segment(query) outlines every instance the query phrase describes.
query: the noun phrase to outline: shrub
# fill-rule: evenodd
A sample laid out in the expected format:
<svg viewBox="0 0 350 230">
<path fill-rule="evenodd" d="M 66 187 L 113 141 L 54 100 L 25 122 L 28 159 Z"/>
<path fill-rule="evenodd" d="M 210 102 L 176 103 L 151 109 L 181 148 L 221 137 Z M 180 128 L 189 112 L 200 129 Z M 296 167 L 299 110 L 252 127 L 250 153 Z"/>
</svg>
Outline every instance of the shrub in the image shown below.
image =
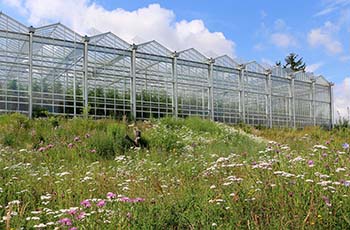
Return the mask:
<svg viewBox="0 0 350 230">
<path fill-rule="evenodd" d="M 49 120 L 53 128 L 54 127 L 55 128 L 59 126 L 59 118 L 57 117 L 50 117 Z"/>
<path fill-rule="evenodd" d="M 131 146 L 132 148 L 132 143 L 125 138 L 127 134 L 127 130 L 126 126 L 122 125 L 112 124 L 114 125 L 109 126 L 107 130 L 108 135 L 112 137 L 115 145 L 115 147 L 118 153 L 125 153 Z"/>
<path fill-rule="evenodd" d="M 178 129 L 170 128 L 165 125 L 161 123 L 157 128 L 151 130 L 150 137 L 150 147 L 158 150 L 163 151 L 169 152 L 175 150 L 173 149 L 180 150 L 185 146 L 185 145 L 180 137 L 176 134 Z"/>
<path fill-rule="evenodd" d="M 97 154 L 104 158 L 108 159 L 112 159 L 115 155 L 115 142 L 113 137 L 104 132 L 98 132 L 94 137 L 89 139 L 89 146 L 91 149 L 95 149 Z"/>
<path fill-rule="evenodd" d="M 14 147 L 16 140 L 16 135 L 13 133 L 5 133 L 3 137 L 3 141 L 1 141 L 5 144 L 3 145 Z"/>
<path fill-rule="evenodd" d="M 45 108 L 39 107 L 35 107 L 33 110 L 33 116 L 34 118 L 47 117 L 49 116 L 49 113 L 47 109 Z"/>
<path fill-rule="evenodd" d="M 184 124 L 184 119 L 178 118 L 178 119 L 171 117 L 165 117 L 160 120 L 160 123 L 168 128 L 173 129 L 177 128 L 181 128 Z M 152 121 L 155 122 L 155 120 Z"/>
<path fill-rule="evenodd" d="M 216 125 L 216 123 L 209 120 L 203 119 L 199 117 L 190 117 L 184 120 L 186 121 L 184 122 L 186 126 L 194 131 L 201 132 L 207 132 L 213 134 L 219 134 L 221 133 L 221 129 Z"/>
</svg>

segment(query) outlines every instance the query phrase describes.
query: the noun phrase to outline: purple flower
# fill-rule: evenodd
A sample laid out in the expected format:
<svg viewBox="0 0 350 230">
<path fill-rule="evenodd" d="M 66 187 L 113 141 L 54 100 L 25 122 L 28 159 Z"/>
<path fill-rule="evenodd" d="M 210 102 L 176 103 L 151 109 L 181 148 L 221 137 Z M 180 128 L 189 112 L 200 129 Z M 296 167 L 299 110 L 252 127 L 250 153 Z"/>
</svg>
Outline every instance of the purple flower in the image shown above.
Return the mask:
<svg viewBox="0 0 350 230">
<path fill-rule="evenodd" d="M 105 206 L 106 203 L 105 200 L 100 200 L 100 202 L 99 200 L 97 204 L 95 204 L 99 207 L 101 207 Z"/>
<path fill-rule="evenodd" d="M 37 150 L 40 152 L 43 152 L 47 149 L 45 147 L 41 147 Z"/>
<path fill-rule="evenodd" d="M 85 212 L 80 212 L 78 216 L 76 218 L 77 220 L 81 220 L 81 219 L 85 218 L 86 214 Z"/>
<path fill-rule="evenodd" d="M 309 167 L 313 167 L 314 165 L 314 161 L 313 160 L 309 160 L 308 163 Z"/>
<path fill-rule="evenodd" d="M 80 141 L 80 137 L 78 136 L 77 135 L 74 139 L 74 142 L 79 142 Z"/>
<path fill-rule="evenodd" d="M 126 197 L 122 197 L 118 199 L 120 200 L 118 201 L 125 202 L 130 202 L 130 198 Z"/>
<path fill-rule="evenodd" d="M 324 196 L 322 198 L 328 207 L 331 207 L 332 206 L 328 197 Z"/>
<path fill-rule="evenodd" d="M 71 219 L 67 218 L 63 218 L 58 221 L 58 222 L 63 225 L 70 226 L 72 225 L 72 223 Z"/>
<path fill-rule="evenodd" d="M 75 209 L 71 209 L 66 212 L 71 215 L 75 215 L 77 212 L 77 210 Z"/>
<path fill-rule="evenodd" d="M 112 193 L 113 192 L 109 192 L 108 191 L 107 196 L 108 199 L 112 199 L 116 198 L 116 194 Z"/>
<path fill-rule="evenodd" d="M 122 197 L 118 200 L 121 202 L 135 203 L 139 202 L 143 202 L 146 200 L 143 198 L 138 198 L 140 197 L 136 198 Z"/>
<path fill-rule="evenodd" d="M 78 230 L 78 228 L 76 227 L 71 227 L 73 228 L 69 228 L 69 230 Z"/>
<path fill-rule="evenodd" d="M 146 200 L 144 198 L 140 198 L 139 197 L 132 199 L 134 203 L 135 202 L 143 202 Z"/>
<path fill-rule="evenodd" d="M 349 147 L 350 147 L 348 143 L 345 143 L 341 146 L 345 149 L 349 149 Z"/>
<path fill-rule="evenodd" d="M 68 146 L 68 148 L 73 148 L 74 144 L 73 146 L 73 143 L 69 143 Z"/>
<path fill-rule="evenodd" d="M 96 151 L 97 150 L 93 149 L 89 151 L 92 153 L 96 153 Z"/>
<path fill-rule="evenodd" d="M 90 201 L 86 199 L 87 200 L 83 200 L 80 204 L 85 207 L 87 208 L 91 207 L 91 205 Z"/>
</svg>

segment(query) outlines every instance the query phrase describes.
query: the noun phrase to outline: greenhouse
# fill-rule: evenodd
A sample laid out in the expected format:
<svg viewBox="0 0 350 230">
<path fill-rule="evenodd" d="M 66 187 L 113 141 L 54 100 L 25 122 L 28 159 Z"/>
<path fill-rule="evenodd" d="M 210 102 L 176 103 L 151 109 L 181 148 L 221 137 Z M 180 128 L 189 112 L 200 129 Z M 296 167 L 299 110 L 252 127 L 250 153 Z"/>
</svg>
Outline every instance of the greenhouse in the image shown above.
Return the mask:
<svg viewBox="0 0 350 230">
<path fill-rule="evenodd" d="M 225 55 L 210 59 L 193 48 L 177 52 L 171 51 L 156 41 L 151 41 L 141 44 L 129 44 L 111 32 L 88 37 L 80 35 L 64 25 L 58 23 L 35 28 L 26 26 L 1 12 L 0 15 L 0 113 L 16 112 L 27 114 L 30 118 L 43 109 L 51 114 L 70 116 L 113 117 L 120 118 L 124 116 L 139 119 L 157 118 L 168 116 L 180 117 L 197 116 L 227 123 L 235 123 L 244 122 L 253 125 L 271 127 L 302 127 L 313 125 L 331 126 L 333 122 L 333 100 L 332 83 L 328 82 L 324 77 L 305 72 L 296 72 L 280 67 L 267 67 L 255 62 L 242 62 Z"/>
</svg>

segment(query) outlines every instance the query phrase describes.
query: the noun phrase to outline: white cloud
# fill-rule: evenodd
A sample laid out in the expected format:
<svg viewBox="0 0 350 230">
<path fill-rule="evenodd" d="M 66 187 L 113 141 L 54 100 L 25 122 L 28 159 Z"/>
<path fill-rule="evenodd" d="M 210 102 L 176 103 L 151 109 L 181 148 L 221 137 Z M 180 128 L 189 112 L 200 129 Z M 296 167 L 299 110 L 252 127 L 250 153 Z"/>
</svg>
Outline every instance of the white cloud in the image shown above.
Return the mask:
<svg viewBox="0 0 350 230">
<path fill-rule="evenodd" d="M 348 118 L 349 114 L 348 113 L 350 106 L 350 77 L 346 77 L 340 84 L 336 84 L 334 87 L 334 99 L 336 118 L 339 118 L 339 116 Z"/>
<path fill-rule="evenodd" d="M 323 63 L 321 62 L 317 63 L 316 63 L 306 66 L 306 71 L 309 72 L 314 72 L 318 70 L 322 65 L 323 67 Z"/>
<path fill-rule="evenodd" d="M 257 51 L 261 51 L 265 50 L 266 46 L 265 48 L 264 44 L 260 43 L 258 43 L 253 46 L 253 50 Z"/>
<path fill-rule="evenodd" d="M 132 11 L 128 11 L 120 8 L 108 10 L 95 2 L 87 0 L 65 0 L 53 1 L 31 0 L 24 0 L 20 6 L 16 5 L 11 5 L 28 11 L 28 22 L 36 26 L 59 21 L 81 34 L 85 34 L 94 29 L 104 32 L 110 31 L 130 43 L 137 41 L 141 38 L 145 40 L 156 40 L 167 47 L 173 50 L 181 50 L 193 47 L 206 54 L 227 54 L 231 56 L 235 56 L 235 43 L 225 37 L 223 33 L 219 32 L 212 32 L 207 28 L 202 20 L 183 21 L 176 21 L 176 16 L 174 12 L 168 9 L 162 7 L 158 4 L 150 4 L 149 6 Z M 14 0 L 1 0 L 6 4 L 7 1 L 16 1 Z"/>
<path fill-rule="evenodd" d="M 295 39 L 292 35 L 285 33 L 272 33 L 270 37 L 272 43 L 277 46 L 280 47 L 285 48 L 293 46 L 296 46 L 297 43 Z"/>
<path fill-rule="evenodd" d="M 269 68 L 273 67 L 275 64 L 272 60 L 266 58 L 262 58 L 261 61 L 261 63 L 264 67 Z"/>
<path fill-rule="evenodd" d="M 268 15 L 266 11 L 265 10 L 261 10 L 260 13 L 261 18 L 263 19 L 267 17 Z"/>
<path fill-rule="evenodd" d="M 339 27 L 328 21 L 323 26 L 319 28 L 313 29 L 308 33 L 308 43 L 313 47 L 321 47 L 325 48 L 327 52 L 334 55 L 334 54 L 338 54 L 342 52 L 343 51 L 343 47 L 341 42 L 339 42 L 335 37 L 334 39 L 334 34 L 338 32 L 339 28 Z"/>
<path fill-rule="evenodd" d="M 2 0 L 2 1 L 4 4 L 14 8 L 18 9 L 18 11 L 21 15 L 25 15 L 27 12 L 25 8 L 23 7 L 22 6 L 22 0 Z"/>
<path fill-rule="evenodd" d="M 314 15 L 315 17 L 322 16 L 329 14 L 333 12 L 339 8 L 330 6 L 318 12 Z"/>
<path fill-rule="evenodd" d="M 261 22 L 260 27 L 257 31 L 256 33 L 256 37 L 263 40 L 256 44 L 253 48 L 253 49 L 257 51 L 261 51 L 265 49 L 270 44 L 279 48 L 283 48 L 296 47 L 298 46 L 298 42 L 296 37 L 291 33 L 291 29 L 283 19 L 277 19 L 272 23 L 274 24 L 269 26 L 264 23 L 266 22 Z"/>
<path fill-rule="evenodd" d="M 350 5 L 350 0 L 327 0 L 323 2 L 325 3 L 325 5 L 323 9 L 316 13 L 314 16 L 324 16 L 332 13 L 341 9 L 343 9 L 349 5 Z"/>
<path fill-rule="evenodd" d="M 287 26 L 284 20 L 282 19 L 277 19 L 276 21 L 275 19 L 274 25 L 274 29 L 277 30 L 283 30 L 287 28 Z"/>
<path fill-rule="evenodd" d="M 341 60 L 339 61 L 346 62 L 350 61 L 350 55 L 344 55 L 346 56 L 341 56 L 339 59 Z"/>
</svg>

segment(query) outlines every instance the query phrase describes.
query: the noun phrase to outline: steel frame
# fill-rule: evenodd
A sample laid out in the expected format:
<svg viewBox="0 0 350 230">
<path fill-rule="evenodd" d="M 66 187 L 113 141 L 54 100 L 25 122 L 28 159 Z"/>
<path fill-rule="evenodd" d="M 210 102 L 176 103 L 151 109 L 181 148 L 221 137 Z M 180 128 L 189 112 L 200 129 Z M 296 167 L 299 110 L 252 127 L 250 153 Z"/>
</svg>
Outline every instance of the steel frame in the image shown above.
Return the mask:
<svg viewBox="0 0 350 230">
<path fill-rule="evenodd" d="M 279 67 L 267 68 L 254 61 L 245 63 L 233 59 L 226 55 L 210 59 L 193 48 L 178 52 L 173 52 L 156 41 L 139 44 L 129 44 L 110 32 L 90 37 L 80 35 L 62 24 L 58 23 L 37 28 L 28 27 L 0 12 L 0 113 L 17 112 L 26 114 L 31 118 L 38 110 L 46 110 L 50 113 L 70 116 L 117 117 L 127 116 L 139 119 L 169 116 L 179 117 L 198 116 L 221 122 L 232 123 L 244 122 L 250 124 L 269 127 L 304 127 L 310 125 L 321 125 L 331 127 L 334 121 L 333 83 L 329 82 L 322 76 L 316 76 L 311 73 L 295 72 Z"/>
</svg>

